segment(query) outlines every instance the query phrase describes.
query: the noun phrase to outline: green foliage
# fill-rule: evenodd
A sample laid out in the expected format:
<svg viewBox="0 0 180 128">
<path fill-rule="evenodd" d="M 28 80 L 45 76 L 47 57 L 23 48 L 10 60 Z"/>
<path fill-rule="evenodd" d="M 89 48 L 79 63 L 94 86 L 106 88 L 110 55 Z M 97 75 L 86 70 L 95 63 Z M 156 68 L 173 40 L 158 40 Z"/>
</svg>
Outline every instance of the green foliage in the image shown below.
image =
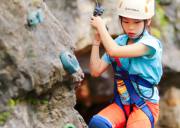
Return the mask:
<svg viewBox="0 0 180 128">
<path fill-rule="evenodd" d="M 153 35 L 160 39 L 161 38 L 161 34 L 160 30 L 159 30 L 156 28 L 152 27 L 151 30 L 152 35 Z"/>
<path fill-rule="evenodd" d="M 10 119 L 11 113 L 12 115 L 13 107 L 14 107 L 21 102 L 25 101 L 32 105 L 41 105 L 48 104 L 48 99 L 35 97 L 31 96 L 26 97 L 28 98 L 22 99 L 18 98 L 14 99 L 9 99 L 7 103 L 8 109 L 9 107 L 8 111 L 2 112 L 0 112 L 0 125 L 4 125 L 8 119 L 9 117 Z"/>
<path fill-rule="evenodd" d="M 48 104 L 48 99 L 44 98 L 40 98 L 32 96 L 28 96 L 24 99 L 9 99 L 8 103 L 8 107 L 13 108 L 14 107 L 19 103 L 24 101 L 30 104 L 31 105 L 39 105 Z"/>
<path fill-rule="evenodd" d="M 154 24 L 154 27 L 151 28 L 151 31 L 152 35 L 153 35 L 160 39 L 161 37 L 161 32 L 160 32 L 162 28 L 162 27 L 166 27 L 167 26 L 169 21 L 166 16 L 165 13 L 164 9 L 158 4 L 157 3 L 156 10 L 156 14 L 153 20 Z"/>
<path fill-rule="evenodd" d="M 29 104 L 34 105 L 39 105 L 48 104 L 48 99 L 40 99 L 36 97 L 29 97 L 26 99 Z"/>
<path fill-rule="evenodd" d="M 20 102 L 19 99 L 9 99 L 8 104 L 9 107 L 14 107 L 15 106 Z"/>
<path fill-rule="evenodd" d="M 156 0 L 157 3 L 160 3 L 160 0 Z"/>
<path fill-rule="evenodd" d="M 168 24 L 168 20 L 166 16 L 165 17 L 165 13 L 162 7 L 158 5 L 157 4 L 156 15 L 156 20 L 159 20 L 155 22 L 158 22 L 159 21 L 161 26 L 166 26 Z"/>
<path fill-rule="evenodd" d="M 41 97 L 40 99 L 38 96 L 34 95 L 34 93 L 33 93 L 29 95 L 27 95 L 27 96 L 23 98 L 9 99 L 7 105 L 9 106 L 7 107 L 13 108 L 14 107 L 21 102 L 26 102 L 30 104 L 31 105 L 39 105 L 48 104 L 49 100 L 48 102 L 48 99 L 43 97 L 44 98 Z"/>
<path fill-rule="evenodd" d="M 2 112 L 0 112 L 0 125 L 4 125 L 8 119 L 11 115 L 13 110 L 12 108 L 16 106 L 19 102 L 19 100 L 17 99 L 9 99 L 7 103 L 8 109 L 8 111 Z"/>
<path fill-rule="evenodd" d="M 10 116 L 11 114 L 11 112 L 1 112 L 0 115 L 0 125 L 4 125 L 4 124 Z"/>
</svg>

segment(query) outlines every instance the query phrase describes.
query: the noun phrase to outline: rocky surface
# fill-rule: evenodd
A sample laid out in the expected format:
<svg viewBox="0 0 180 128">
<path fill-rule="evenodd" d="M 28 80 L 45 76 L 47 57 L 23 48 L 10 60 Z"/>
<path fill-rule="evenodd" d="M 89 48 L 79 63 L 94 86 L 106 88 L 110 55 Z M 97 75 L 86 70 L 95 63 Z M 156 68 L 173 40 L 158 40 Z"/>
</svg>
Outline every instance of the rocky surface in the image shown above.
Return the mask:
<svg viewBox="0 0 180 128">
<path fill-rule="evenodd" d="M 68 123 L 72 123 L 78 128 L 82 128 L 87 127 L 82 118 L 73 107 L 76 103 L 74 88 L 75 84 L 73 84 L 72 77 L 64 71 L 63 67 L 59 59 L 59 53 L 65 50 L 72 52 L 75 49 L 81 66 L 85 72 L 89 72 L 88 68 L 90 49 L 89 45 L 91 44 L 92 30 L 89 24 L 89 20 L 93 12 L 95 4 L 93 0 L 73 0 L 75 1 L 67 0 L 46 0 L 44 4 L 41 0 L 1 0 L 0 9 L 0 83 L 0 128 L 14 128 L 18 127 L 31 128 L 45 128 L 49 127 L 58 128 L 63 128 Z M 180 17 L 179 0 L 159 0 L 160 2 L 157 7 L 157 12 L 152 25 L 152 33 L 162 40 L 164 49 L 163 60 L 163 64 L 165 68 L 165 72 L 162 80 L 159 86 L 161 98 L 160 106 L 161 110 L 160 118 L 157 128 L 180 128 L 180 119 L 178 114 L 180 110 L 179 101 L 179 74 L 180 68 L 179 64 L 180 52 L 178 45 L 180 40 L 179 35 L 179 21 Z M 105 10 L 103 17 L 109 29 L 110 35 L 116 35 L 122 32 L 117 19 L 114 8 L 116 5 L 117 0 L 102 0 Z M 110 95 L 112 92 L 112 80 L 109 80 L 111 70 L 107 73 L 103 74 L 101 82 L 97 80 L 97 84 L 90 85 L 97 92 L 97 95 Z M 42 9 L 45 17 L 43 22 L 32 28 L 27 26 L 27 13 L 40 8 Z M 111 82 L 103 86 L 104 79 Z M 100 89 L 105 90 L 106 87 L 110 91 L 99 92 Z M 79 77 L 75 75 L 74 77 Z"/>
<path fill-rule="evenodd" d="M 73 108 L 75 104 L 76 99 L 73 91 L 74 87 L 73 82 L 63 83 L 67 81 L 72 81 L 71 76 L 65 72 L 58 55 L 63 51 L 68 51 L 73 52 L 75 44 L 63 26 L 61 22 L 56 19 L 43 1 L 39 0 L 1 0 L 0 9 L 0 58 L 0 124 L 3 125 L 7 120 L 7 123 L 1 128 L 12 128 L 19 127 L 30 128 L 34 127 L 43 128 L 51 127 L 56 128 L 62 128 L 67 123 L 72 123 L 78 127 L 85 127 L 83 120 Z M 27 26 L 27 16 L 28 12 L 36 11 L 38 9 L 42 9 L 44 17 L 44 21 L 32 27 Z M 46 104 L 44 110 L 42 105 L 38 106 L 39 100 L 39 96 L 44 95 L 44 97 L 48 96 L 53 93 L 49 98 L 45 100 Z M 26 97 L 29 97 L 29 93 L 33 93 L 36 97 L 30 101 L 36 102 L 31 108 L 31 104 L 26 101 Z M 52 89 L 56 87 L 56 90 Z M 20 100 L 17 104 L 15 103 Z"/>
<path fill-rule="evenodd" d="M 179 99 L 180 95 L 179 96 L 180 92 L 180 89 L 174 87 L 170 87 L 162 98 L 160 104 L 160 108 L 161 112 L 160 116 L 159 125 L 163 128 L 163 127 L 172 128 L 180 128 L 180 114 L 179 116 L 180 110 L 180 97 Z"/>
<path fill-rule="evenodd" d="M 179 66 L 180 62 L 178 58 L 180 58 L 180 52 L 179 48 L 180 44 L 180 26 L 179 28 L 180 20 L 180 10 L 178 4 L 179 6 L 180 2 L 179 0 L 171 0 L 173 1 L 165 0 L 160 0 L 161 7 L 164 11 L 163 15 L 164 19 L 164 20 L 161 21 L 161 24 L 159 20 L 154 21 L 159 25 L 157 26 L 156 26 L 161 32 L 161 39 L 164 43 L 163 42 L 164 48 L 163 61 L 164 65 L 168 66 L 169 67 L 174 70 L 178 71 L 178 72 L 180 71 L 180 67 Z M 159 12 L 160 14 L 160 11 Z"/>
<path fill-rule="evenodd" d="M 80 50 L 87 46 L 88 44 L 89 46 L 92 42 L 91 37 L 92 39 L 92 31 L 93 31 L 90 25 L 90 19 L 93 14 L 93 11 L 95 7 L 95 1 L 89 0 L 83 1 L 85 0 L 73 0 L 75 1 L 68 0 L 64 0 L 58 1 L 60 0 L 54 0 L 53 2 L 50 0 L 46 0 L 46 2 L 53 14 L 63 23 L 67 30 L 70 34 L 71 38 L 76 42 L 76 51 Z M 116 4 L 117 4 L 117 0 L 105 0 L 107 1 L 103 1 L 103 6 L 104 6 L 105 10 L 103 14 L 103 18 L 107 25 L 110 33 L 115 34 L 120 33 L 121 31 L 120 26 L 118 29 L 118 20 L 114 12 Z M 102 2 L 102 1 L 102 0 L 99 1 Z"/>
</svg>

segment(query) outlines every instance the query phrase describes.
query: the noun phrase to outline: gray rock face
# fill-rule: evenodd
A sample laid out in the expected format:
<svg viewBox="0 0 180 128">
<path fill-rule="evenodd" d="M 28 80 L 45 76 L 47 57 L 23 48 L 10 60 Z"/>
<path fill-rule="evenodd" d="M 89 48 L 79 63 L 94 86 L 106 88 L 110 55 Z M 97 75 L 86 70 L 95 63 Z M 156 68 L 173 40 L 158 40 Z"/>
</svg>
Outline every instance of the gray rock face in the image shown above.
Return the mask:
<svg viewBox="0 0 180 128">
<path fill-rule="evenodd" d="M 82 49 L 82 48 L 91 43 L 91 29 L 89 24 L 89 20 L 92 14 L 94 7 L 93 1 L 89 0 L 77 0 L 73 1 L 67 0 L 53 0 L 55 1 L 47 0 L 48 8 L 41 0 L 1 0 L 0 9 L 0 117 L 2 112 L 11 110 L 11 115 L 4 126 L 0 126 L 2 128 L 13 128 L 20 127 L 29 128 L 45 128 L 49 127 L 56 128 L 62 128 L 67 123 L 73 123 L 79 128 L 87 127 L 83 120 L 73 108 L 75 101 L 72 83 L 65 83 L 70 80 L 70 76 L 65 73 L 59 58 L 59 53 L 65 50 L 72 51 L 76 45 L 77 46 L 76 50 Z M 179 64 L 180 51 L 174 43 L 175 42 L 179 43 L 179 20 L 180 14 L 178 4 L 179 6 L 179 0 L 174 0 L 172 1 L 166 0 L 163 7 L 167 10 L 166 15 L 170 22 L 167 26 L 159 26 L 160 31 L 162 31 L 162 37 L 164 44 L 164 49 L 163 64 L 177 71 L 180 71 Z M 168 114 L 163 113 L 160 119 L 160 124 L 165 127 L 179 127 L 179 117 L 177 114 L 179 111 L 179 100 L 178 103 L 173 106 L 168 106 L 170 103 L 160 103 L 164 105 L 160 110 L 167 109 Z M 103 1 L 103 3 L 105 10 L 103 17 L 107 22 L 110 34 L 118 34 L 122 31 L 118 27 L 118 21 L 117 16 L 114 15 L 114 8 L 117 1 Z M 13 97 L 17 98 L 26 96 L 30 91 L 34 91 L 36 95 L 41 96 L 43 95 L 48 96 L 48 100 L 47 104 L 37 104 L 33 105 L 24 100 L 14 107 L 10 109 L 6 102 Z M 36 8 L 42 8 L 45 17 L 43 22 L 32 28 L 28 27 L 26 22 L 27 12 L 38 9 Z M 165 119 L 172 119 L 173 116 L 178 116 L 173 125 Z M 49 6 L 53 13 L 48 9 Z M 167 117 L 171 114 L 170 118 Z"/>
<path fill-rule="evenodd" d="M 8 111 L 7 103 L 10 98 L 17 98 L 26 96 L 27 92 L 34 91 L 38 95 L 46 94 L 52 92 L 50 91 L 55 85 L 57 86 L 58 94 L 53 96 L 48 100 L 48 104 L 56 104 L 53 102 L 57 102 L 58 106 L 50 108 L 52 109 L 47 112 L 50 113 L 55 113 L 59 115 L 56 118 L 56 125 L 54 120 L 54 116 L 47 116 L 51 122 L 51 127 L 56 128 L 61 128 L 67 123 L 73 123 L 79 127 L 83 127 L 83 119 L 81 122 L 77 112 L 73 108 L 76 99 L 73 92 L 73 88 L 71 84 L 63 84 L 63 82 L 69 80 L 70 76 L 65 72 L 59 59 L 59 55 L 61 51 L 67 50 L 72 52 L 75 43 L 68 34 L 64 28 L 61 22 L 57 20 L 49 10 L 45 3 L 40 0 L 10 0 L 12 1 L 1 0 L 0 9 L 0 78 L 0 112 Z M 50 127 L 45 125 L 47 125 L 48 121 L 41 122 L 40 117 L 44 120 L 45 116 L 44 112 L 41 113 L 42 117 L 37 115 L 34 108 L 35 107 L 29 108 L 26 103 L 15 108 L 13 108 L 14 112 L 13 116 L 9 119 L 8 123 L 3 126 L 5 127 L 12 128 L 19 127 L 29 128 L 36 127 L 43 128 Z M 35 10 L 40 8 L 43 10 L 44 16 L 44 21 L 36 26 L 32 27 L 28 27 L 26 19 L 27 17 L 27 12 Z M 59 97 L 58 99 L 52 97 L 58 97 L 57 95 L 61 95 Z M 55 101 L 52 99 L 57 99 Z M 22 112 L 18 111 L 22 110 Z"/>
<path fill-rule="evenodd" d="M 171 4 L 172 0 L 160 0 L 160 3 L 163 5 L 167 5 Z"/>
<path fill-rule="evenodd" d="M 64 50 L 69 43 L 71 47 L 73 43 L 68 35 L 60 24 L 55 23 L 50 16 L 49 11 L 45 12 L 47 17 L 45 22 L 43 24 L 39 24 L 36 28 L 25 28 L 26 20 L 26 13 L 28 6 L 21 5 L 21 3 L 5 2 L 2 1 L 1 8 L 1 12 L 7 9 L 7 13 L 3 13 L 1 16 L 1 29 L 0 27 L 1 35 L 1 63 L 5 64 L 1 66 L 1 78 L 4 77 L 3 80 L 5 79 L 15 86 L 16 86 L 28 91 L 33 89 L 32 88 L 36 89 L 37 92 L 40 93 L 51 87 L 55 83 L 58 81 L 62 81 L 62 75 L 61 71 L 62 67 L 60 63 L 58 55 L 59 55 L 60 51 Z M 3 8 L 3 4 L 6 8 L 7 7 L 15 6 L 13 10 Z M 4 86 L 9 83 L 2 81 Z M 14 74 L 12 76 L 11 70 Z M 51 80 L 52 77 L 55 80 Z M 39 85 L 38 87 L 35 85 Z"/>
<path fill-rule="evenodd" d="M 80 42 L 82 43 L 80 44 L 82 45 L 78 46 L 82 48 L 89 43 L 91 43 L 90 41 L 90 37 L 89 33 L 91 28 L 90 28 L 89 24 L 89 20 L 92 14 L 93 6 L 93 2 L 91 1 L 85 0 L 87 1 L 79 0 L 73 0 L 75 1 L 68 0 L 64 0 L 58 1 L 60 0 L 55 0 L 52 2 L 51 0 L 47 0 L 46 2 L 48 6 L 56 17 L 57 17 L 57 19 L 61 21 L 64 26 L 66 26 L 66 28 L 70 35 L 73 41 L 77 43 Z"/>
<path fill-rule="evenodd" d="M 90 25 L 90 19 L 93 14 L 93 11 L 95 7 L 95 1 L 89 0 L 73 0 L 75 1 L 68 0 L 64 0 L 58 1 L 60 0 L 54 0 L 53 2 L 50 0 L 46 0 L 46 2 L 48 6 L 56 17 L 61 21 L 66 28 L 72 38 L 76 43 L 76 49 L 77 51 L 82 49 L 88 45 L 89 45 L 92 43 L 93 31 Z M 114 34 L 119 34 L 121 31 L 120 25 L 118 23 L 118 18 L 115 14 L 114 12 L 117 2 L 117 0 L 110 1 L 100 1 L 103 2 L 103 6 L 105 10 L 102 16 L 107 25 L 109 29 L 109 33 Z"/>
<path fill-rule="evenodd" d="M 12 108 L 11 109 L 10 117 L 9 118 L 5 125 L 1 127 L 0 128 L 50 128 L 48 127 L 57 128 L 63 128 L 66 124 L 70 123 L 75 125 L 78 128 L 85 128 L 87 127 L 82 118 L 77 111 L 74 110 L 73 106 L 75 105 L 75 101 L 74 92 L 66 88 L 65 85 L 58 85 L 56 86 L 61 86 L 59 89 L 59 87 L 54 90 L 53 93 L 49 99 L 48 104 L 33 104 L 26 103 L 24 102 L 19 104 Z"/>
<path fill-rule="evenodd" d="M 179 97 L 180 91 L 178 88 L 173 87 L 169 88 L 165 94 L 163 98 L 162 96 L 163 100 L 161 100 L 161 104 L 160 107 L 161 111 L 159 124 L 163 127 L 172 128 L 180 128 L 180 114 L 179 116 L 180 108 L 180 101 Z"/>
<path fill-rule="evenodd" d="M 179 72 L 180 71 L 180 67 L 179 66 L 180 62 L 178 58 L 180 58 L 180 51 L 178 46 L 179 46 L 180 39 L 179 36 L 179 5 L 178 7 L 180 1 L 178 0 L 173 0 L 168 4 L 164 4 L 161 2 L 159 3 L 163 4 L 161 6 L 165 12 L 164 15 L 160 14 L 165 18 L 161 21 L 158 21 L 158 19 L 154 20 L 154 24 L 156 24 L 156 28 L 160 30 L 161 32 L 161 40 L 163 44 L 163 62 L 164 66 L 166 66 L 174 70 Z M 168 22 L 165 24 L 161 24 L 158 22 Z M 155 15 L 158 16 L 159 14 Z M 166 2 L 165 0 L 164 2 Z M 157 13 L 159 13 L 158 11 Z"/>
</svg>

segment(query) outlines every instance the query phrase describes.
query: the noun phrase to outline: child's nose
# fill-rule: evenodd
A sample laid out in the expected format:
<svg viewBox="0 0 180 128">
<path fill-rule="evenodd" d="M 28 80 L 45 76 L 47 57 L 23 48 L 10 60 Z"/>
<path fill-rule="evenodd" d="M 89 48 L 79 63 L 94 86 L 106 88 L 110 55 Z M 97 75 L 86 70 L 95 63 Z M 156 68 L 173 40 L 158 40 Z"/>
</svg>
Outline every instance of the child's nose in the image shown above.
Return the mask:
<svg viewBox="0 0 180 128">
<path fill-rule="evenodd" d="M 134 29 L 135 25 L 131 24 L 130 26 L 129 24 L 129 28 L 130 30 Z"/>
</svg>

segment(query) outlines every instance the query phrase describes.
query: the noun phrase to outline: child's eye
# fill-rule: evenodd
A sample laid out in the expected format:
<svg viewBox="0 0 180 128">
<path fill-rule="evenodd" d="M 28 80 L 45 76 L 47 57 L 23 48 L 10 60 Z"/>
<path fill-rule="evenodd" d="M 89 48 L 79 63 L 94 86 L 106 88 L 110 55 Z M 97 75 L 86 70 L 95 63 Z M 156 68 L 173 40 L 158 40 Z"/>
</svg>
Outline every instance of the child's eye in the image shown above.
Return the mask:
<svg viewBox="0 0 180 128">
<path fill-rule="evenodd" d="M 141 23 L 141 21 L 135 21 L 135 23 Z"/>
<path fill-rule="evenodd" d="M 130 23 L 127 21 L 121 21 L 124 23 Z"/>
</svg>

